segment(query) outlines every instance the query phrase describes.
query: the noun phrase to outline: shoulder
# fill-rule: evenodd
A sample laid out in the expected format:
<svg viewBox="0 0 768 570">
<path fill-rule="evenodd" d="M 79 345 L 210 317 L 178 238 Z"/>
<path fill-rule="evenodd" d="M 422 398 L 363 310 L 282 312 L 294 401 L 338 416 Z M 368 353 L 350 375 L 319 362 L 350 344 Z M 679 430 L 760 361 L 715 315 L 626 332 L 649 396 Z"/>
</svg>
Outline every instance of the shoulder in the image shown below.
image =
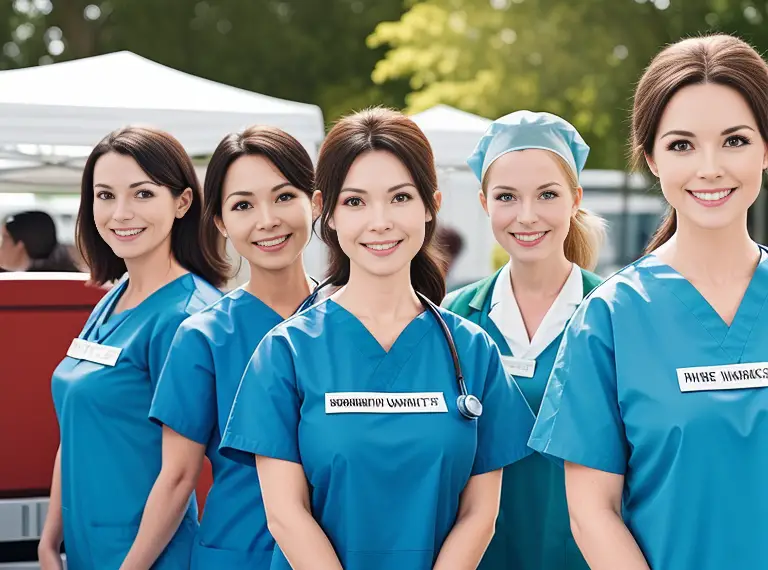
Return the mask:
<svg viewBox="0 0 768 570">
<path fill-rule="evenodd" d="M 494 343 L 490 336 L 481 326 L 466 318 L 453 312 L 447 308 L 440 307 L 438 309 L 449 330 L 458 349 L 479 352 L 489 351 L 495 347 Z"/>
<path fill-rule="evenodd" d="M 233 312 L 238 305 L 238 291 L 236 290 L 215 300 L 197 312 L 191 312 L 189 303 L 181 315 L 183 320 L 179 328 L 179 332 L 190 336 L 203 337 L 210 339 L 219 331 L 223 329 L 232 330 L 231 324 L 233 320 Z"/>
<path fill-rule="evenodd" d="M 295 350 L 297 346 L 305 340 L 329 333 L 328 322 L 329 316 L 337 310 L 338 306 L 330 302 L 327 298 L 288 318 L 277 325 L 267 333 L 261 344 L 272 346 L 279 344 L 290 346 Z"/>
<path fill-rule="evenodd" d="M 466 317 L 471 312 L 470 303 L 481 290 L 489 289 L 497 279 L 499 273 L 498 271 L 493 274 L 480 280 L 464 286 L 449 293 L 444 299 L 441 306 L 450 311 Z"/>
<path fill-rule="evenodd" d="M 585 269 L 581 268 L 582 279 L 584 287 L 584 292 L 586 296 L 588 294 L 603 282 L 603 279 L 598 275 Z"/>
</svg>

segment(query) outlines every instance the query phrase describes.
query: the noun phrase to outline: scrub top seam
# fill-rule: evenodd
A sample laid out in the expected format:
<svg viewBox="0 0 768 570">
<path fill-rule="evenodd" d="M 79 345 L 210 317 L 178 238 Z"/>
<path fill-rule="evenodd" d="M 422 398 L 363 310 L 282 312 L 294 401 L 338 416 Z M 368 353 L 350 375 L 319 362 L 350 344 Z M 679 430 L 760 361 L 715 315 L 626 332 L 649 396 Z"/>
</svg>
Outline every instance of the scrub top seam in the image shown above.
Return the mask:
<svg viewBox="0 0 768 570">
<path fill-rule="evenodd" d="M 758 322 L 757 317 L 753 321 L 748 334 L 747 335 L 743 346 L 742 347 L 737 359 L 739 362 L 742 360 L 744 353 L 749 345 L 749 341 L 755 329 Z M 768 295 L 764 297 L 764 298 L 759 310 L 756 312 L 758 317 L 763 311 L 768 303 Z"/>
</svg>

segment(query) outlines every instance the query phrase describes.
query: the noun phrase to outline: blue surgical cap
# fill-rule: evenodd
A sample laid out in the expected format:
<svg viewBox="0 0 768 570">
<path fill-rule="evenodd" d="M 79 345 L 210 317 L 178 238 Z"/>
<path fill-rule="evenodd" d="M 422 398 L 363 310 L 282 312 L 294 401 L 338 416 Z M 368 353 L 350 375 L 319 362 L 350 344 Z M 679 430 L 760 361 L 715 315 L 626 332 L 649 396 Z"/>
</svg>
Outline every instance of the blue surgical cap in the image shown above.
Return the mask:
<svg viewBox="0 0 768 570">
<path fill-rule="evenodd" d="M 564 119 L 550 113 L 522 110 L 511 113 L 496 120 L 490 125 L 467 161 L 469 166 L 480 182 L 491 164 L 499 157 L 509 152 L 527 149 L 539 149 L 548 150 L 560 156 L 571 166 L 578 178 L 583 170 L 590 149 L 576 129 Z"/>
</svg>

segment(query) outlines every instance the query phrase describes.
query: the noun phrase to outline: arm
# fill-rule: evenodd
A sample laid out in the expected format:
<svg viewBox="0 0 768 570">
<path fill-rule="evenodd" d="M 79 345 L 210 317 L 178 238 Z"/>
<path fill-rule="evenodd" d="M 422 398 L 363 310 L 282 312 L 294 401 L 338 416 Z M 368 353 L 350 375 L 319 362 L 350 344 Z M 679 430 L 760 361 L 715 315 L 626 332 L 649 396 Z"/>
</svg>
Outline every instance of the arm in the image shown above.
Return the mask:
<svg viewBox="0 0 768 570">
<path fill-rule="evenodd" d="M 62 506 L 61 493 L 61 448 L 59 447 L 55 459 L 51 487 L 49 506 L 43 530 L 38 547 L 38 556 L 42 570 L 61 570 L 63 566 L 60 551 L 63 534 Z"/>
<path fill-rule="evenodd" d="M 476 570 L 494 534 L 496 520 L 498 515 L 502 480 L 502 469 L 471 477 L 460 497 L 459 510 L 454 526 L 443 544 L 433 570 Z"/>
<path fill-rule="evenodd" d="M 624 482 L 624 476 L 597 470 L 566 461 L 565 467 L 567 499 L 573 535 L 581 551 L 592 570 L 613 570 L 619 567 L 623 570 L 651 570 L 634 538 L 625 525 L 621 516 L 621 501 Z"/>
<path fill-rule="evenodd" d="M 190 496 L 195 488 L 202 465 L 205 451 L 205 446 L 185 438 L 164 425 L 163 430 L 162 459 L 162 467 L 146 503 L 138 533 L 136 538 L 122 565 L 120 570 L 148 570 L 166 547 L 176 532 L 185 514 Z"/>
<path fill-rule="evenodd" d="M 342 566 L 329 540 L 311 513 L 308 484 L 302 466 L 294 462 L 260 456 L 256 456 L 256 462 L 267 519 L 268 528 L 291 566 L 295 570 L 342 570 Z"/>
</svg>

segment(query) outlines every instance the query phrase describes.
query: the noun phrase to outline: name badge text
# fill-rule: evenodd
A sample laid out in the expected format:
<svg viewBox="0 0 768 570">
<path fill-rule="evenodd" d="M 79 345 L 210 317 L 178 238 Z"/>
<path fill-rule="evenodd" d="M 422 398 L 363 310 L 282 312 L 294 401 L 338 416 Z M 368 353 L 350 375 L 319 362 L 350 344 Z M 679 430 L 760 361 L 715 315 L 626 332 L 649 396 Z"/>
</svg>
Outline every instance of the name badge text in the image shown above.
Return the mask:
<svg viewBox="0 0 768 570">
<path fill-rule="evenodd" d="M 528 378 L 533 378 L 536 366 L 536 361 L 532 359 L 517 358 L 512 356 L 506 356 L 502 355 L 502 363 L 505 369 L 510 375 Z"/>
<path fill-rule="evenodd" d="M 326 414 L 358 413 L 443 413 L 447 412 L 447 406 L 442 392 L 408 393 L 362 392 L 338 392 L 325 394 L 325 408 Z"/>
<path fill-rule="evenodd" d="M 74 338 L 67 352 L 67 356 L 80 360 L 84 360 L 108 366 L 115 366 L 122 349 L 105 345 L 101 345 L 82 339 Z"/>
<path fill-rule="evenodd" d="M 684 392 L 754 388 L 768 387 L 768 362 L 682 368 L 677 369 L 677 374 L 680 390 Z"/>
</svg>

